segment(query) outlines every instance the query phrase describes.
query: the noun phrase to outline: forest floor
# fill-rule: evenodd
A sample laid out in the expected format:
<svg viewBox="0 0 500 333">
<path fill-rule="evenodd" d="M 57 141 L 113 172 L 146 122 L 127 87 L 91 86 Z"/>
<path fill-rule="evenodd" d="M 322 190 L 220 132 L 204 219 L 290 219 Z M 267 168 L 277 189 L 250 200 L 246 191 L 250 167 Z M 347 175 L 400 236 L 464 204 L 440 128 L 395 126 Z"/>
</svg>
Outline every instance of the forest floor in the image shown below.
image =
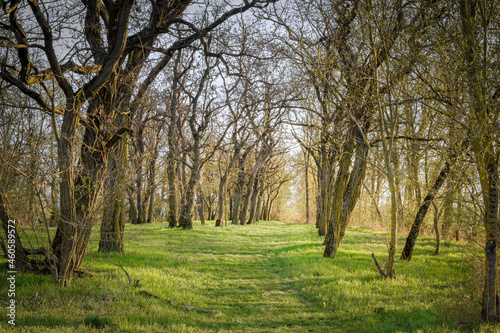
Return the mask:
<svg viewBox="0 0 500 333">
<path fill-rule="evenodd" d="M 16 331 L 25 332 L 346 332 L 494 332 L 496 328 L 478 322 L 481 277 L 474 276 L 481 257 L 468 243 L 443 241 L 441 245 L 441 255 L 434 256 L 434 240 L 430 238 L 418 239 L 412 262 L 396 261 L 396 280 L 383 279 L 375 269 L 371 256 L 373 251 L 382 264 L 387 255 L 388 234 L 350 226 L 335 260 L 323 259 L 322 241 L 313 225 L 260 222 L 254 225 L 216 228 L 211 221 L 204 225 L 196 224 L 193 230 L 168 229 L 166 224 L 127 225 L 124 254 L 102 254 L 98 252 L 99 225 L 95 227 L 83 268 L 94 277 L 74 278 L 71 286 L 64 289 L 54 285 L 49 276 L 18 274 L 16 281 Z M 7 262 L 2 258 L 0 264 L 0 331 L 10 331 L 6 309 L 9 300 L 7 296 Z M 131 286 L 124 271 L 115 263 L 121 265 L 131 278 Z M 400 237 L 399 244 L 401 250 L 405 238 Z"/>
</svg>

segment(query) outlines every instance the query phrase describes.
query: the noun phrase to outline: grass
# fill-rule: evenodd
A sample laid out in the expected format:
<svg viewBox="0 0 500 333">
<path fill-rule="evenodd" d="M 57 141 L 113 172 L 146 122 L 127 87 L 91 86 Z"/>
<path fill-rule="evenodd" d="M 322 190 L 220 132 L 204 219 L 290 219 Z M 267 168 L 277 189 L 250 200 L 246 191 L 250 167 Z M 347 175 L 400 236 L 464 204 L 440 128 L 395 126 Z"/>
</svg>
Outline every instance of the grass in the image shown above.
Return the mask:
<svg viewBox="0 0 500 333">
<path fill-rule="evenodd" d="M 469 272 L 463 243 L 442 242 L 440 256 L 433 256 L 434 244 L 432 239 L 419 238 L 412 262 L 398 261 L 396 266 L 397 280 L 384 280 L 378 274 L 370 256 L 373 251 L 381 262 L 387 255 L 388 234 L 355 227 L 349 228 L 336 259 L 332 260 L 322 258 L 322 241 L 313 225 L 261 222 L 255 225 L 215 228 L 213 222 L 203 226 L 196 223 L 193 230 L 168 229 L 166 224 L 127 225 L 124 254 L 102 254 L 97 251 L 99 227 L 95 228 L 83 268 L 92 273 L 94 277 L 74 278 L 71 287 L 61 288 L 52 284 L 51 277 L 28 274 L 17 275 L 16 284 L 16 331 L 23 332 L 457 332 L 465 331 L 494 332 L 495 328 L 475 321 L 476 297 L 467 287 Z M 7 307 L 6 260 L 0 259 L 0 307 Z M 6 310 L 0 313 L 0 332 L 8 329 Z M 105 260 L 120 264 L 128 272 L 135 286 L 131 286 L 121 268 Z M 182 304 L 192 305 L 197 308 L 189 312 Z M 157 297 L 148 296 L 144 290 Z"/>
</svg>

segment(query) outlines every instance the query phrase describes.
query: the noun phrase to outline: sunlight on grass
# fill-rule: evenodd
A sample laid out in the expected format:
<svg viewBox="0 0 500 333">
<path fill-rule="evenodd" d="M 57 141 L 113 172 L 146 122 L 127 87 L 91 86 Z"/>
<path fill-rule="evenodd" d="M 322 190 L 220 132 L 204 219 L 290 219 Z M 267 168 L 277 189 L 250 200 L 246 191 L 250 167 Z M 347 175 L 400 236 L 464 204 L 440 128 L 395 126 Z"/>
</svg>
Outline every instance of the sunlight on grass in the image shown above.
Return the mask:
<svg viewBox="0 0 500 333">
<path fill-rule="evenodd" d="M 127 225 L 125 254 L 100 254 L 97 250 L 99 228 L 95 228 L 83 267 L 95 277 L 75 278 L 71 287 L 63 289 L 53 285 L 50 277 L 27 274 L 17 276 L 17 329 L 21 332 L 315 332 L 449 332 L 467 331 L 488 332 L 494 328 L 452 314 L 457 297 L 466 294 L 464 285 L 468 272 L 464 260 L 465 244 L 443 241 L 440 256 L 433 256 L 433 240 L 424 238 L 418 241 L 412 262 L 396 262 L 397 280 L 384 280 L 376 272 L 370 255 L 373 251 L 382 262 L 387 255 L 387 234 L 356 227 L 349 228 L 336 259 L 332 260 L 323 258 L 322 240 L 312 225 L 261 222 L 255 225 L 214 228 L 212 222 L 206 225 L 197 224 L 193 230 L 168 229 L 166 224 Z M 7 304 L 6 286 L 2 283 L 0 291 L 0 305 L 5 308 Z M 7 318 L 4 310 L 0 315 L 0 330 L 7 329 Z M 122 269 L 106 260 L 122 265 L 131 277 L 132 287 Z M 1 259 L 2 272 L 6 272 L 6 260 Z M 7 274 L 1 273 L 0 277 L 4 282 Z M 190 312 L 184 305 L 195 307 Z"/>
</svg>

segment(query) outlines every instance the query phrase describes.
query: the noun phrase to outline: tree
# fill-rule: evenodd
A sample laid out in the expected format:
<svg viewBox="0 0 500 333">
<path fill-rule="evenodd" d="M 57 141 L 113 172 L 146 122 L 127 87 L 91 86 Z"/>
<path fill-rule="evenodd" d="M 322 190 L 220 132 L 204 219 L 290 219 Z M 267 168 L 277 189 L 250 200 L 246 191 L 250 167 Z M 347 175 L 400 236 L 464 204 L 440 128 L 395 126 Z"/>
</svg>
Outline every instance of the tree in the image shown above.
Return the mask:
<svg viewBox="0 0 500 333">
<path fill-rule="evenodd" d="M 467 97 L 464 107 L 469 111 L 467 120 L 470 130 L 472 150 L 474 154 L 482 192 L 484 208 L 485 244 L 485 282 L 482 305 L 482 315 L 485 320 L 496 322 L 500 317 L 500 310 L 497 302 L 499 295 L 497 284 L 497 262 L 498 204 L 499 160 L 500 150 L 497 126 L 499 114 L 496 109 L 499 93 L 498 87 L 499 81 L 498 73 L 493 69 L 497 63 L 496 50 L 491 44 L 492 38 L 498 40 L 498 4 L 472 0 L 460 0 L 458 7 L 458 15 L 462 37 L 457 40 L 457 47 L 463 60 L 463 67 L 459 70 L 462 75 Z"/>
<path fill-rule="evenodd" d="M 212 70 L 217 67 L 218 59 L 213 64 L 205 53 L 203 60 L 205 68 L 201 76 L 196 82 L 197 87 L 195 91 L 191 92 L 184 88 L 183 91 L 188 95 L 190 107 L 188 120 L 189 130 L 189 138 L 184 138 L 184 144 L 190 148 L 187 150 L 192 152 L 190 170 L 190 174 L 185 193 L 184 201 L 181 207 L 179 222 L 179 226 L 185 229 L 192 229 L 192 218 L 195 196 L 195 189 L 198 185 L 201 169 L 206 162 L 215 154 L 225 136 L 229 126 L 223 131 L 215 144 L 208 149 L 205 156 L 201 156 L 203 147 L 207 145 L 208 129 L 215 131 L 215 125 L 212 120 L 220 109 L 216 102 L 215 98 L 210 95 L 214 92 L 205 90 L 205 85 L 212 83 L 215 78 L 210 75 Z"/>
<path fill-rule="evenodd" d="M 162 69 L 169 63 L 176 51 L 207 35 L 218 26 L 232 17 L 253 8 L 267 5 L 269 1 L 254 0 L 245 2 L 239 7 L 230 8 L 211 23 L 200 29 L 180 17 L 192 2 L 183 0 L 150 2 L 143 5 L 131 0 L 75 2 L 66 8 L 68 13 L 76 13 L 70 27 L 59 25 L 66 12 L 54 6 L 45 10 L 36 1 L 28 0 L 29 9 L 19 1 L 3 4 L 3 10 L 7 15 L 2 18 L 2 27 L 10 41 L 5 51 L 13 50 L 17 56 L 7 52 L 0 72 L 0 76 L 36 102 L 43 111 L 50 115 L 58 114 L 62 118 L 58 140 L 58 163 L 60 174 L 60 222 L 52 244 L 53 254 L 58 260 L 58 281 L 63 286 L 69 285 L 75 269 L 80 267 L 95 219 L 98 200 L 101 191 L 109 153 L 120 140 L 123 134 L 129 131 L 122 119 L 135 114 L 143 95 Z M 166 35 L 173 23 L 180 23 L 190 28 L 193 33 L 180 39 L 170 36 L 162 44 L 171 46 L 157 48 L 160 36 Z M 64 97 L 64 103 L 53 107 L 47 101 L 50 97 L 50 90 L 46 89 L 45 82 L 53 78 Z M 76 47 L 65 48 L 56 41 L 54 36 L 58 35 L 75 37 L 71 44 Z M 74 156 L 78 145 L 76 133 L 83 126 L 83 137 L 77 165 Z M 40 56 L 45 69 L 39 70 L 31 60 L 31 56 Z M 147 73 L 146 62 L 151 59 L 153 54 L 161 54 L 159 60 L 150 66 L 151 70 Z M 141 8 L 147 8 L 143 16 Z M 41 39 L 44 45 L 36 44 Z M 37 29 L 26 29 L 34 25 Z M 144 80 L 135 88 L 140 79 Z"/>
</svg>

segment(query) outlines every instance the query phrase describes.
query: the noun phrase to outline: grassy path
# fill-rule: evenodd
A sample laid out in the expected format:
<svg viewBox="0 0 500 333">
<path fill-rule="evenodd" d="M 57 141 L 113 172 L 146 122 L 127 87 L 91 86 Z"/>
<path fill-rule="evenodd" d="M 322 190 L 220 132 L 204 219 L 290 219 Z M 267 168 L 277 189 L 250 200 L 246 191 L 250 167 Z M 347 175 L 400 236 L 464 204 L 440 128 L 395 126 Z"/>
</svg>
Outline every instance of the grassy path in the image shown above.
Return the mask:
<svg viewBox="0 0 500 333">
<path fill-rule="evenodd" d="M 255 225 L 214 228 L 212 223 L 189 230 L 169 229 L 163 224 L 138 226 L 127 225 L 125 254 L 101 254 L 97 252 L 98 234 L 96 227 L 84 266 L 95 277 L 75 279 L 71 287 L 62 289 L 51 284 L 49 276 L 19 275 L 17 281 L 17 330 L 24 332 L 391 332 L 448 332 L 490 329 L 478 326 L 471 321 L 475 317 L 456 312 L 478 310 L 460 302 L 471 293 L 462 287 L 466 276 L 464 244 L 443 241 L 441 256 L 433 256 L 433 239 L 420 239 L 412 262 L 397 262 L 396 269 L 399 278 L 393 281 L 380 279 L 369 256 L 374 251 L 380 260 L 386 257 L 387 234 L 353 227 L 349 229 L 337 258 L 332 260 L 322 258 L 322 239 L 317 236 L 314 226 L 266 222 Z M 130 287 L 123 270 L 105 260 L 110 260 L 123 266 L 130 275 L 136 287 Z M 184 304 L 219 312 L 189 311 L 174 304 Z M 2 283 L 0 291 L 0 306 L 7 306 L 6 287 Z M 0 331 L 8 329 L 6 312 L 0 314 Z M 2 258 L 0 266 L 3 273 L 7 264 Z M 145 290 L 159 298 L 146 296 Z M 0 277 L 4 282 L 7 276 L 0 272 Z"/>
</svg>

